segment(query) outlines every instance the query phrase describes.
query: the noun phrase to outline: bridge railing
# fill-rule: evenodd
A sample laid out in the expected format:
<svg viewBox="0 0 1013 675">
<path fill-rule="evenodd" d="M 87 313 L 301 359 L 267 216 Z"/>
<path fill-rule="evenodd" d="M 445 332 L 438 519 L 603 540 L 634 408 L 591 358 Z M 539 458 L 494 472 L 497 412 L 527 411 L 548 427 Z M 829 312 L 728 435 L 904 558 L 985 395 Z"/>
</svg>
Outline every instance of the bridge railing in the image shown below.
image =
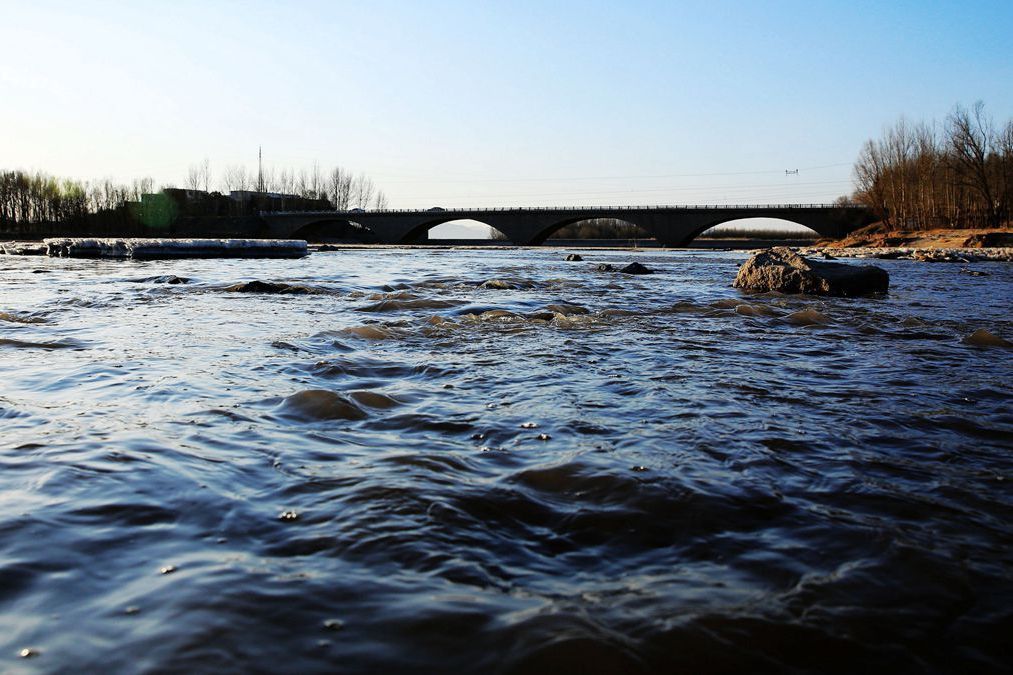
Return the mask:
<svg viewBox="0 0 1013 675">
<path fill-rule="evenodd" d="M 562 212 L 600 212 L 605 213 L 619 211 L 695 210 L 776 210 L 799 209 L 837 209 L 868 208 L 864 205 L 852 203 L 843 204 L 823 203 L 815 203 L 803 204 L 794 204 L 698 205 L 638 205 L 521 207 L 500 207 L 454 208 L 436 210 L 428 209 L 381 209 L 353 211 L 349 210 L 303 211 L 261 211 L 259 215 L 331 215 L 336 214 L 354 216 L 383 214 L 396 215 L 423 214 L 437 216 L 452 214 L 507 212 L 555 211 Z"/>
</svg>

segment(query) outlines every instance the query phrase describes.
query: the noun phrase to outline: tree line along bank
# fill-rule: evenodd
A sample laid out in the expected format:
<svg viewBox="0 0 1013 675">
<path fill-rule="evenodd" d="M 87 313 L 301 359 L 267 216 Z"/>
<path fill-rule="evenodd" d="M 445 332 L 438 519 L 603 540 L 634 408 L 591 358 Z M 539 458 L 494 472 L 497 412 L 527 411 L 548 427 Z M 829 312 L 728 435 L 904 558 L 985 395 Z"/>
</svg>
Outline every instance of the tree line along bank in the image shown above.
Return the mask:
<svg viewBox="0 0 1013 675">
<path fill-rule="evenodd" d="M 308 171 L 271 171 L 250 176 L 241 168 L 229 168 L 224 173 L 218 191 L 212 188 L 209 163 L 191 166 L 184 188 L 166 186 L 156 192 L 151 178 L 138 179 L 129 184 L 118 184 L 109 179 L 91 182 L 59 178 L 40 171 L 0 170 L 0 237 L 8 238 L 71 235 L 105 236 L 192 235 L 201 233 L 226 235 L 237 228 L 246 229 L 260 211 L 386 208 L 386 197 L 367 176 L 336 168 L 324 175 L 316 165 Z"/>
<path fill-rule="evenodd" d="M 922 230 L 946 228 L 999 228 L 1010 224 L 1013 207 L 1013 118 L 998 126 L 986 113 L 983 104 L 979 102 L 968 109 L 958 104 L 941 125 L 934 122 L 911 122 L 903 118 L 886 130 L 880 139 L 865 142 L 854 168 L 856 191 L 852 199 L 873 209 L 888 230 Z"/>
</svg>

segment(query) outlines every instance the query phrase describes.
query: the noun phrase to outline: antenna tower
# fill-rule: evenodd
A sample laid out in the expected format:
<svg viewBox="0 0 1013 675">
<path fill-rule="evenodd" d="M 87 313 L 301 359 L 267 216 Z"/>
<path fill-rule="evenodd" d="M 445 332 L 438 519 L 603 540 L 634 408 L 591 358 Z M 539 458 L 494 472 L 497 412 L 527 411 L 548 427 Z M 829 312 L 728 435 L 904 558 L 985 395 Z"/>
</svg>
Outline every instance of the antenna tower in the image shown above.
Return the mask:
<svg viewBox="0 0 1013 675">
<path fill-rule="evenodd" d="M 264 193 L 263 173 L 262 166 L 262 146 L 258 146 L 258 192 Z"/>
</svg>

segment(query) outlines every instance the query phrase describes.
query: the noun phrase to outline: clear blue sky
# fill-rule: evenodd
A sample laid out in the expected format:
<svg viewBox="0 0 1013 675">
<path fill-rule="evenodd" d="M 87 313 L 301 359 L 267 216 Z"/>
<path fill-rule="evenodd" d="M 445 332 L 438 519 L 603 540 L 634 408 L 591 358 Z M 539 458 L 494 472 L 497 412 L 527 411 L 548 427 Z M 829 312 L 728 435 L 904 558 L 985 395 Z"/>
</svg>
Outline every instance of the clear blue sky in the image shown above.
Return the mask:
<svg viewBox="0 0 1013 675">
<path fill-rule="evenodd" d="M 80 178 L 153 176 L 158 184 L 181 183 L 189 165 L 208 157 L 216 174 L 230 164 L 256 165 L 257 146 L 263 144 L 266 162 L 279 168 L 337 164 L 369 174 L 388 194 L 392 206 L 683 203 L 822 201 L 850 192 L 851 165 L 864 141 L 901 116 L 942 120 L 955 103 L 982 99 L 997 121 L 1013 117 L 1013 1 L 780 2 L 372 2 L 77 2 L 0 0 L 0 167 L 37 169 Z"/>
</svg>

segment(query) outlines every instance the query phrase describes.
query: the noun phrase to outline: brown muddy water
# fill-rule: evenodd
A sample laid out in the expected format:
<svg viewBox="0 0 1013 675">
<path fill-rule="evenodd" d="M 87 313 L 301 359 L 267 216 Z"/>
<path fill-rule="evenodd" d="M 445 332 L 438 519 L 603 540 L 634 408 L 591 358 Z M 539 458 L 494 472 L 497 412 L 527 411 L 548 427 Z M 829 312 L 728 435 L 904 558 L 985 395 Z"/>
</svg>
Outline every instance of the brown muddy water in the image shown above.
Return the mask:
<svg viewBox="0 0 1013 675">
<path fill-rule="evenodd" d="M 1013 660 L 1013 350 L 988 340 L 962 341 L 977 330 L 1013 341 L 1013 265 L 977 263 L 984 276 L 961 274 L 959 266 L 882 260 L 893 281 L 888 298 L 823 299 L 741 294 L 729 286 L 745 254 L 699 251 L 637 253 L 657 274 L 640 277 L 595 272 L 596 263 L 625 264 L 635 254 L 599 250 L 568 264 L 559 250 L 384 250 L 319 253 L 302 260 L 126 262 L 0 257 L 0 669 L 9 672 L 137 672 L 194 671 L 555 673 L 720 672 L 975 672 L 1007 669 Z M 282 296 L 225 289 L 251 279 L 291 285 Z"/>
</svg>

